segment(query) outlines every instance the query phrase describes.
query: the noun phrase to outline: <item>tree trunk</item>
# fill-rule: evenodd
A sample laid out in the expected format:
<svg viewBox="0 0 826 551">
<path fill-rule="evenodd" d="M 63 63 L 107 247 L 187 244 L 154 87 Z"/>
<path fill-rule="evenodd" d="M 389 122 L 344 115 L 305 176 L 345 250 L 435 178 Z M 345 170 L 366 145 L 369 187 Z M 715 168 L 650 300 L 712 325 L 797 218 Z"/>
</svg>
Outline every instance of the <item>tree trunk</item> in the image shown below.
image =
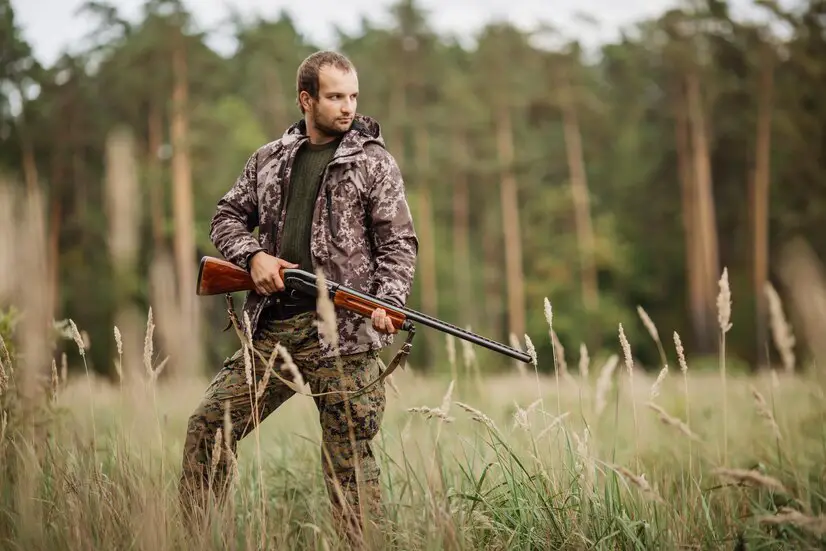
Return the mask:
<svg viewBox="0 0 826 551">
<path fill-rule="evenodd" d="M 33 193 L 36 189 L 38 185 L 38 171 L 29 126 L 26 120 L 26 96 L 21 84 L 17 84 L 17 91 L 20 97 L 21 105 L 21 110 L 18 123 L 21 147 L 22 163 L 25 183 L 28 193 Z"/>
<path fill-rule="evenodd" d="M 131 297 L 133 287 L 138 278 L 138 257 L 140 246 L 141 201 L 138 180 L 137 155 L 131 133 L 117 129 L 106 136 L 106 149 L 105 210 L 108 220 L 108 230 L 107 235 L 113 275 L 115 321 L 126 350 L 138 350 L 142 346 L 141 317 Z M 139 354 L 124 354 L 121 374 L 122 380 L 132 383 L 139 379 L 142 372 Z"/>
<path fill-rule="evenodd" d="M 416 172 L 418 176 L 418 216 L 419 222 L 417 226 L 421 244 L 420 251 L 421 281 L 421 299 L 424 312 L 438 318 L 438 301 L 437 264 L 434 230 L 434 221 L 431 192 L 429 181 L 429 169 L 430 163 L 428 131 L 426 125 L 417 125 L 415 134 L 416 158 Z M 429 343 L 428 349 L 435 350 L 436 343 L 434 335 L 426 337 Z"/>
<path fill-rule="evenodd" d="M 407 94 L 405 81 L 402 78 L 391 91 L 390 104 L 391 122 L 394 132 L 388 138 L 388 143 L 399 167 L 402 173 L 404 173 L 405 161 L 405 139 L 406 111 Z"/>
<path fill-rule="evenodd" d="M 699 77 L 693 67 L 687 74 L 687 91 L 693 155 L 693 165 L 695 180 L 695 196 L 697 208 L 697 223 L 694 227 L 700 243 L 701 272 L 703 281 L 705 316 L 707 327 L 712 327 L 716 318 L 716 285 L 720 275 L 718 245 L 715 208 L 713 198 L 711 171 L 709 159 L 705 119 L 700 90 Z M 698 343 L 702 352 L 711 352 L 715 346 L 714 335 L 710 332 L 701 336 Z"/>
<path fill-rule="evenodd" d="M 275 130 L 275 136 L 279 136 L 287 126 L 287 116 L 284 104 L 284 98 L 282 86 L 273 66 L 267 66 L 265 73 L 267 94 L 269 95 L 268 108 L 273 126 Z"/>
<path fill-rule="evenodd" d="M 173 150 L 172 167 L 175 234 L 174 245 L 182 326 L 187 328 L 187 356 L 177 359 L 187 365 L 194 367 L 198 365 L 198 359 L 194 356 L 200 350 L 197 323 L 195 296 L 191 290 L 195 280 L 195 263 L 194 216 L 188 136 L 188 92 L 186 55 L 182 36 L 177 36 L 178 42 L 173 52 L 173 109 L 171 131 Z"/>
<path fill-rule="evenodd" d="M 575 222 L 582 275 L 582 300 L 587 311 L 594 312 L 598 307 L 598 285 L 594 254 L 595 246 L 588 187 L 581 141 L 581 133 L 576 110 L 571 97 L 571 85 L 567 76 L 563 76 L 561 99 L 566 150 L 574 208 Z"/>
<path fill-rule="evenodd" d="M 517 183 L 514 171 L 514 150 L 510 109 L 502 108 L 495 122 L 496 130 L 498 155 L 501 168 L 500 195 L 502 210 L 502 224 L 505 241 L 505 271 L 507 279 L 508 313 L 508 331 L 521 339 L 525 332 L 525 314 L 523 273 L 517 188 Z"/>
<path fill-rule="evenodd" d="M 62 207 L 59 198 L 53 194 L 50 201 L 50 209 L 48 233 L 48 248 L 47 263 L 49 272 L 47 277 L 49 294 L 47 301 L 56 311 L 51 314 L 56 315 L 58 310 L 59 300 L 60 281 L 59 276 L 60 258 L 59 247 L 60 233 L 62 221 Z"/>
<path fill-rule="evenodd" d="M 503 261 L 501 233 L 497 229 L 501 223 L 500 217 L 496 216 L 502 212 L 494 206 L 485 204 L 482 215 L 485 219 L 480 237 L 482 241 L 482 246 L 484 258 L 483 270 L 484 286 L 483 298 L 484 302 L 484 314 L 483 319 L 486 326 L 486 331 L 493 338 L 504 338 L 508 336 L 503 324 L 503 316 L 504 308 L 502 279 L 503 275 L 502 265 Z M 486 182 L 486 189 L 493 191 L 494 181 Z M 493 194 L 489 195 L 490 201 L 495 201 Z"/>
<path fill-rule="evenodd" d="M 700 243 L 695 234 L 697 219 L 696 183 L 692 166 L 693 155 L 690 140 L 690 128 L 687 116 L 688 109 L 684 86 L 684 80 L 680 79 L 676 87 L 674 104 L 675 126 L 675 138 L 682 202 L 682 211 L 684 238 L 686 279 L 688 283 L 689 307 L 694 335 L 699 340 L 705 339 L 710 330 L 706 314 L 704 282 L 701 269 L 702 261 Z"/>
<path fill-rule="evenodd" d="M 27 190 L 30 192 L 34 191 L 38 185 L 38 172 L 34 152 L 31 141 L 28 135 L 28 131 L 27 131 L 21 135 L 22 158 L 24 177 Z"/>
<path fill-rule="evenodd" d="M 767 340 L 767 308 L 764 288 L 768 278 L 768 233 L 770 169 L 771 117 L 773 86 L 773 68 L 770 55 L 765 55 L 762 63 L 758 93 L 758 110 L 756 134 L 755 169 L 752 181 L 754 248 L 754 287 L 756 310 L 757 350 L 758 366 L 765 367 L 765 356 L 763 350 Z"/>
<path fill-rule="evenodd" d="M 147 155 L 149 203 L 151 226 L 155 251 L 164 246 L 164 236 L 165 214 L 163 194 L 162 169 L 159 153 L 163 138 L 163 114 L 157 99 L 151 99 L 148 121 L 148 129 Z"/>
<path fill-rule="evenodd" d="M 462 129 L 454 127 L 453 141 L 454 153 L 453 158 L 455 167 L 453 181 L 453 237 L 454 259 L 454 286 L 458 304 L 458 319 L 463 326 L 469 324 L 474 320 L 471 270 L 470 265 L 469 228 L 469 197 L 467 165 L 468 156 L 467 151 L 467 139 Z"/>
<path fill-rule="evenodd" d="M 59 114 L 62 123 L 55 138 L 54 147 L 55 151 L 51 164 L 51 184 L 49 192 L 51 206 L 50 211 L 49 240 L 49 260 L 50 302 L 55 308 L 55 315 L 59 315 L 60 295 L 60 238 L 64 213 L 64 206 L 62 202 L 62 191 L 67 184 L 66 172 L 67 162 L 67 144 L 69 140 L 65 135 L 66 110 L 66 101 L 61 98 Z"/>
</svg>

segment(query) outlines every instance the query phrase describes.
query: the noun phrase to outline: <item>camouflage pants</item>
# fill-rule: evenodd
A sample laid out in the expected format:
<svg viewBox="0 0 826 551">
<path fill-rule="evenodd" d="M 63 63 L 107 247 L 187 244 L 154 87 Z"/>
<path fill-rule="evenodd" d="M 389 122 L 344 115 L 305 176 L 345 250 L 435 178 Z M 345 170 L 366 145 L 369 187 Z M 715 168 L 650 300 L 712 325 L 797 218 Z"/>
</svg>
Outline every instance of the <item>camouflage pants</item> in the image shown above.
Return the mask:
<svg viewBox="0 0 826 551">
<path fill-rule="evenodd" d="M 336 521 L 346 528 L 361 531 L 364 509 L 374 518 L 381 516 L 380 472 L 370 442 L 378 432 L 385 408 L 385 391 L 382 383 L 352 399 L 336 393 L 314 397 L 322 430 L 321 459 L 324 476 Z M 226 361 L 207 389 L 204 397 L 189 420 L 184 447 L 180 488 L 182 502 L 186 515 L 204 510 L 210 487 L 221 504 L 231 465 L 226 459 L 233 459 L 237 443 L 255 428 L 255 401 L 246 379 L 244 354 L 240 350 Z M 328 359 L 320 358 L 315 312 L 308 312 L 283 321 L 263 321 L 253 340 L 254 346 L 268 359 L 277 343 L 286 348 L 313 394 L 357 390 L 381 374 L 381 363 L 375 351 Z M 273 375 L 257 402 L 258 422 L 262 421 L 293 395 L 294 391 Z M 225 411 L 231 423 L 231 438 L 222 437 L 223 444 L 217 465 L 211 465 L 217 430 L 225 431 Z M 254 380 L 257 388 L 266 370 L 266 363 L 257 357 L 254 362 Z M 293 378 L 282 368 L 284 359 L 279 356 L 274 364 L 274 371 L 289 381 Z M 227 444 L 234 454 L 228 458 Z"/>
</svg>

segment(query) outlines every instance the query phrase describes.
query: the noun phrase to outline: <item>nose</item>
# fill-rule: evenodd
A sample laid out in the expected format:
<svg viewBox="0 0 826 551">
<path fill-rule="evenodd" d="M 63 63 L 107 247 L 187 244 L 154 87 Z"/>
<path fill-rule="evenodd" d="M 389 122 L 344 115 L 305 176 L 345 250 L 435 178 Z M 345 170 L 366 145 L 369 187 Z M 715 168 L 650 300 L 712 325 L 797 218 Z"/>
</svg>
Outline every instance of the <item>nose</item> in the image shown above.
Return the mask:
<svg viewBox="0 0 826 551">
<path fill-rule="evenodd" d="M 342 104 L 341 110 L 343 114 L 348 115 L 352 113 L 354 109 L 355 101 L 354 99 L 348 98 Z"/>
</svg>

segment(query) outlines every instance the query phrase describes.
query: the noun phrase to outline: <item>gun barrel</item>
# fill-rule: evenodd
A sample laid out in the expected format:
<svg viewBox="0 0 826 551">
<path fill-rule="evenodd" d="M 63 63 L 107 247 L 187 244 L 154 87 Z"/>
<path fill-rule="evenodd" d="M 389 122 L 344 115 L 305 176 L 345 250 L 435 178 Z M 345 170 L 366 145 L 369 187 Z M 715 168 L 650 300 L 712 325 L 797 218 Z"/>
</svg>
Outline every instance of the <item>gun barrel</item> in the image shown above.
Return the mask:
<svg viewBox="0 0 826 551">
<path fill-rule="evenodd" d="M 340 285 L 330 291 L 341 290 L 350 293 L 363 299 L 377 304 L 383 308 L 402 315 L 408 320 L 422 324 L 447 333 L 491 350 L 508 356 L 526 363 L 533 363 L 530 355 L 514 348 L 471 332 L 446 322 L 437 319 L 420 312 L 406 308 L 400 308 L 387 302 Z"/>
</svg>

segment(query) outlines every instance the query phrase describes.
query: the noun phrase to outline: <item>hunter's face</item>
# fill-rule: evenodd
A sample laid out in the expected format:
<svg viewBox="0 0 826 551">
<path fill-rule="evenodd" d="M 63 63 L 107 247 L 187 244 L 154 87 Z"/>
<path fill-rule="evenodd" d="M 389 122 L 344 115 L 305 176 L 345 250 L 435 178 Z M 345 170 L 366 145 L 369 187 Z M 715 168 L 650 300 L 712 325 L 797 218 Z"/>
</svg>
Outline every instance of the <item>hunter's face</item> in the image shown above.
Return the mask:
<svg viewBox="0 0 826 551">
<path fill-rule="evenodd" d="M 319 132 L 330 137 L 335 137 L 341 135 L 350 129 L 356 112 L 359 89 L 357 74 L 353 71 L 344 71 L 335 67 L 327 66 L 319 70 L 319 88 L 318 99 L 309 98 L 309 110 L 312 123 Z"/>
</svg>

